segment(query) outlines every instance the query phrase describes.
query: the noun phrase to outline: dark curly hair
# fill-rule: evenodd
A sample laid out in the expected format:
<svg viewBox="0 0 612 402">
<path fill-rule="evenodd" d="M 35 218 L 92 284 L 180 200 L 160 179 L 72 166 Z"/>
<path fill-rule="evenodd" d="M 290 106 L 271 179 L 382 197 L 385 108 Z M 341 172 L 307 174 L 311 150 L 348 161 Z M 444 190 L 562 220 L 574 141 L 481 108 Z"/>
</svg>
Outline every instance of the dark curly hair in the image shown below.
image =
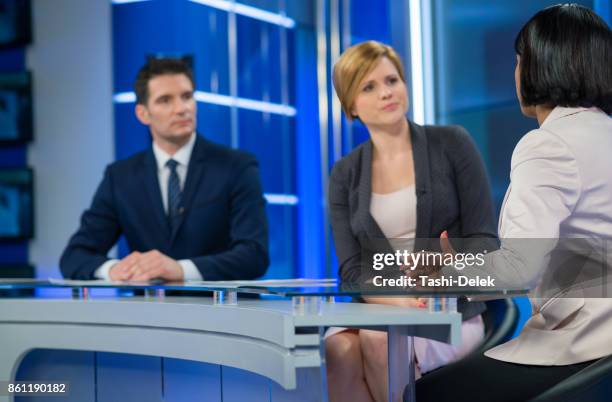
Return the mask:
<svg viewBox="0 0 612 402">
<path fill-rule="evenodd" d="M 523 104 L 527 106 L 540 105 L 572 107 L 598 107 L 608 114 L 612 113 L 612 32 L 604 20 L 588 8 L 575 4 L 562 4 L 549 7 L 540 11 L 529 20 L 517 35 L 515 42 L 515 49 L 520 58 L 520 90 Z"/>
</svg>

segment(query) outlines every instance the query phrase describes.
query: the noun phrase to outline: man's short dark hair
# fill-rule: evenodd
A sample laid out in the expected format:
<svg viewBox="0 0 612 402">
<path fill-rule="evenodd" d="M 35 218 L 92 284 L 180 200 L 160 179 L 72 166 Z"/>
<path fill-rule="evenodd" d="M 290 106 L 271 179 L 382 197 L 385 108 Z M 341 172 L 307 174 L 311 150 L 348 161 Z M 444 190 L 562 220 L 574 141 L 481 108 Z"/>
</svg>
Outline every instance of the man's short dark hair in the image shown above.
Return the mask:
<svg viewBox="0 0 612 402">
<path fill-rule="evenodd" d="M 189 65 L 183 60 L 176 58 L 150 58 L 144 66 L 138 72 L 134 85 L 134 89 L 136 96 L 136 103 L 146 105 L 149 97 L 148 84 L 150 80 L 157 76 L 164 75 L 184 74 L 190 81 L 195 89 L 193 73 Z"/>
<path fill-rule="evenodd" d="M 515 49 L 520 58 L 520 90 L 523 104 L 527 106 L 542 105 L 572 107 L 598 107 L 608 114 L 612 113 L 612 32 L 604 20 L 588 8 L 574 4 L 564 4 L 549 7 L 535 14 L 518 33 L 515 42 Z"/>
</svg>

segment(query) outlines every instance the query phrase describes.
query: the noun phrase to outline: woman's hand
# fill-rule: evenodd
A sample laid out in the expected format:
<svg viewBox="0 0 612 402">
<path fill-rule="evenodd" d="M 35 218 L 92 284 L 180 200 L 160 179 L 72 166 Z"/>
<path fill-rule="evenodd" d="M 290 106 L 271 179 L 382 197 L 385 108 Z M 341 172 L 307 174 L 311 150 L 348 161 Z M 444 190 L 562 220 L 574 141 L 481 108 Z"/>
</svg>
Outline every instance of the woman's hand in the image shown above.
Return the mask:
<svg viewBox="0 0 612 402">
<path fill-rule="evenodd" d="M 456 252 L 450 243 L 447 232 L 446 230 L 441 233 L 440 238 L 440 243 L 441 249 L 444 255 L 445 255 L 449 254 L 453 256 L 457 253 Z"/>
<path fill-rule="evenodd" d="M 428 298 L 418 297 L 375 297 L 369 296 L 364 298 L 367 303 L 391 305 L 400 307 L 419 308 L 426 308 L 427 304 Z"/>
<path fill-rule="evenodd" d="M 423 252 L 410 260 L 409 265 L 405 265 L 400 268 L 408 277 L 417 278 L 423 277 L 434 278 L 439 276 L 442 268 L 445 266 L 444 262 L 449 260 L 449 255 L 452 261 L 456 253 L 450 242 L 447 231 L 445 230 L 440 235 L 440 239 L 441 253 L 435 252 Z"/>
<path fill-rule="evenodd" d="M 428 298 L 421 297 L 417 297 L 415 298 L 406 298 L 405 301 L 407 307 L 420 308 L 426 308 L 428 304 Z"/>
</svg>

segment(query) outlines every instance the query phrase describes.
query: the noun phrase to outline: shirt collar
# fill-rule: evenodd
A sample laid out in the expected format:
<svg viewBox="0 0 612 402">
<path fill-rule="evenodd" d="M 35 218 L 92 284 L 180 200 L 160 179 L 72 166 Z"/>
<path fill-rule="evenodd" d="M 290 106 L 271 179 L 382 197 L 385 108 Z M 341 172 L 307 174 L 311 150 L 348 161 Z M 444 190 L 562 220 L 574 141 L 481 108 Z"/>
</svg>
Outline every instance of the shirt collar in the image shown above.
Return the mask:
<svg viewBox="0 0 612 402">
<path fill-rule="evenodd" d="M 555 120 L 571 115 L 596 108 L 589 109 L 584 107 L 568 107 L 556 106 L 545 119 L 541 126 L 550 123 Z"/>
<path fill-rule="evenodd" d="M 158 170 L 163 169 L 169 159 L 173 159 L 181 165 L 187 167 L 192 153 L 195 142 L 196 136 L 194 132 L 191 137 L 187 143 L 182 147 L 172 156 L 168 154 L 163 150 L 153 141 L 153 150 L 154 154 L 157 164 Z"/>
</svg>

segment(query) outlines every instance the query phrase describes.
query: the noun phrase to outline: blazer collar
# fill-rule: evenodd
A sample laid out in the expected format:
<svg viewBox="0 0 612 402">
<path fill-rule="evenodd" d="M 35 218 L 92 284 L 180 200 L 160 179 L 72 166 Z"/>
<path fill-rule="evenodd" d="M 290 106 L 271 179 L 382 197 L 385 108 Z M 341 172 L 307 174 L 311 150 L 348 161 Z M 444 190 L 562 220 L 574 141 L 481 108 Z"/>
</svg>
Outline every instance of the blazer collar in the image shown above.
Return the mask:
<svg viewBox="0 0 612 402">
<path fill-rule="evenodd" d="M 566 107 L 556 106 L 545 119 L 541 126 L 543 127 L 551 122 L 561 118 L 586 111 L 591 109 L 583 107 Z M 597 108 L 592 108 L 593 110 L 597 110 Z"/>
</svg>

